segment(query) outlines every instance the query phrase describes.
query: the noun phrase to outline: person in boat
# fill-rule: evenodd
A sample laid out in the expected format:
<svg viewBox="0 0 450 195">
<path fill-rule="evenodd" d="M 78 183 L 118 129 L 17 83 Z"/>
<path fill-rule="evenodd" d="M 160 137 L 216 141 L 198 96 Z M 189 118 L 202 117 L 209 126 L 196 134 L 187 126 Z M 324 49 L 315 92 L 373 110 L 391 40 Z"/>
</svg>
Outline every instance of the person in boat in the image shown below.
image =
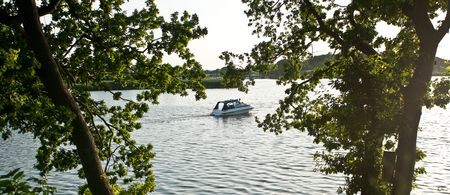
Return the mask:
<svg viewBox="0 0 450 195">
<path fill-rule="evenodd" d="M 229 109 L 233 109 L 235 107 L 233 102 L 229 103 L 225 103 L 222 110 L 225 111 Z"/>
<path fill-rule="evenodd" d="M 224 111 L 228 110 L 228 108 L 227 104 L 224 104 L 222 110 Z"/>
</svg>

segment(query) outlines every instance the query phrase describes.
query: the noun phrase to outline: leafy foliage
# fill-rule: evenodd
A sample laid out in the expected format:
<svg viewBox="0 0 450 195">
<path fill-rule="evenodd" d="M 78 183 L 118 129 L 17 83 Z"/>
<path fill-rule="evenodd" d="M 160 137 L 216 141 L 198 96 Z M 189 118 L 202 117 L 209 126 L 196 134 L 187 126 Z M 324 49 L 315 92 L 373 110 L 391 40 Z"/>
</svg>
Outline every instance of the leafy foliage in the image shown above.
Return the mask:
<svg viewBox="0 0 450 195">
<path fill-rule="evenodd" d="M 43 27 L 54 57 L 58 63 L 62 76 L 72 95 L 80 106 L 85 119 L 92 132 L 101 160 L 105 162 L 105 170 L 112 184 L 124 183 L 143 193 L 153 190 L 155 186 L 151 160 L 155 156 L 152 145 L 141 145 L 132 139 L 131 133 L 143 126 L 139 121 L 150 108 L 148 103 L 157 104 L 159 94 L 166 93 L 187 95 L 187 89 L 193 89 L 196 99 L 205 98 L 205 89 L 200 82 L 205 76 L 200 65 L 194 58 L 188 47 L 189 41 L 207 35 L 207 30 L 199 26 L 198 16 L 186 12 L 172 14 L 168 21 L 158 15 L 158 10 L 153 0 L 146 1 L 146 7 L 130 12 L 123 10 L 124 1 L 120 0 L 83 2 L 68 0 L 61 2 L 51 14 L 51 20 L 43 23 Z M 51 170 L 63 171 L 80 168 L 80 160 L 71 140 L 72 122 L 74 116 L 71 111 L 53 104 L 36 74 L 37 68 L 41 66 L 36 60 L 25 42 L 23 34 L 2 18 L 0 25 L 0 82 L 5 84 L 0 86 L 0 112 L 0 129 L 3 139 L 11 137 L 13 131 L 33 134 L 41 143 L 36 155 L 37 160 L 36 167 L 44 177 Z M 101 100 L 94 100 L 80 85 L 88 85 L 110 92 L 113 99 L 121 103 L 110 105 Z M 129 86 L 146 89 L 137 95 L 136 100 L 123 98 L 120 92 L 111 91 L 108 81 L 118 83 L 123 87 Z M 12 15 L 17 14 L 17 7 L 11 2 L 0 1 L 0 12 Z M 178 65 L 163 63 L 163 57 L 167 54 L 177 54 L 185 63 Z M 41 6 L 48 5 L 49 1 L 42 1 Z M 79 170 L 80 177 L 84 177 L 84 172 Z"/>
<path fill-rule="evenodd" d="M 250 25 L 254 27 L 253 33 L 265 39 L 254 47 L 250 53 L 238 54 L 224 52 L 221 57 L 233 73 L 224 75 L 229 83 L 240 82 L 244 91 L 249 84 L 253 84 L 252 78 L 248 76 L 251 71 L 266 71 L 271 64 L 280 59 L 287 61 L 285 74 L 277 83 L 291 86 L 285 91 L 286 95 L 274 113 L 268 115 L 263 119 L 256 118 L 261 128 L 278 134 L 292 128 L 307 132 L 314 137 L 314 142 L 325 147 L 324 151 L 317 152 L 314 156 L 319 170 L 328 174 L 342 173 L 347 175 L 345 186 L 338 188 L 338 192 L 370 194 L 385 194 L 390 192 L 392 185 L 381 179 L 381 159 L 383 150 L 395 151 L 402 114 L 402 109 L 405 103 L 404 89 L 412 77 L 415 63 L 419 55 L 419 41 L 413 23 L 404 14 L 402 9 L 411 5 L 406 1 L 353 1 L 342 6 L 335 1 L 304 0 L 300 1 L 288 0 L 277 1 L 269 0 L 242 0 L 249 8 L 246 12 Z M 324 66 L 309 72 L 300 74 L 300 70 L 304 68 L 305 62 L 314 54 L 309 52 L 311 45 L 318 41 L 326 41 L 334 52 L 334 56 L 327 61 Z M 435 90 L 428 94 L 430 105 L 444 106 L 449 103 L 449 82 L 444 81 L 433 84 Z M 395 38 L 386 37 L 378 33 L 376 27 L 381 21 L 398 27 L 400 31 Z M 436 17 L 436 9 L 446 9 L 446 1 L 433 1 L 430 5 L 430 17 Z M 415 173 L 424 173 L 424 169 L 418 168 Z M 246 78 L 250 79 L 246 84 L 241 82 Z M 420 160 L 425 155 L 418 155 Z"/>
<path fill-rule="evenodd" d="M 31 181 L 35 184 L 31 185 L 30 186 L 29 182 L 24 181 L 24 172 L 19 169 L 16 169 L 4 175 L 0 175 L 0 193 L 5 194 L 13 195 L 14 194 L 45 194 L 43 195 L 54 194 L 55 191 L 56 193 L 56 189 L 47 185 L 45 180 L 40 179 L 36 178 L 30 178 L 26 180 Z"/>
</svg>

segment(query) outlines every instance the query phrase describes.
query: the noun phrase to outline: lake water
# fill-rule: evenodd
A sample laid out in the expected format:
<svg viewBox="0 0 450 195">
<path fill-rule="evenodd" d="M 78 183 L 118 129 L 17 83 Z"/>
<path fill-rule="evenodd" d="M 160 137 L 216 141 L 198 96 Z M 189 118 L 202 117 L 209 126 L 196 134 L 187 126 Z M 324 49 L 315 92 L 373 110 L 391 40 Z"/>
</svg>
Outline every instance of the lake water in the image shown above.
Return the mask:
<svg viewBox="0 0 450 195">
<path fill-rule="evenodd" d="M 277 136 L 256 127 L 255 116 L 262 117 L 276 108 L 278 100 L 284 96 L 284 87 L 277 86 L 274 80 L 258 80 L 257 85 L 251 88 L 248 94 L 242 93 L 234 89 L 207 89 L 208 100 L 195 101 L 193 96 L 183 97 L 171 95 L 161 95 L 160 104 L 152 107 L 142 120 L 143 128 L 133 134 L 138 143 L 152 143 L 157 157 L 153 160 L 157 186 L 154 194 L 335 194 L 338 186 L 344 184 L 344 177 L 340 175 L 326 175 L 314 171 L 314 162 L 311 155 L 322 148 L 311 143 L 313 139 L 304 133 L 292 130 Z M 419 188 L 413 191 L 413 194 L 450 194 L 450 110 L 435 108 L 430 110 L 424 109 L 421 124 L 422 131 L 419 132 L 418 145 L 429 155 L 419 164 L 425 166 L 428 174 L 419 176 L 418 182 Z M 38 173 L 32 169 L 35 148 L 30 136 L 18 135 L 7 141 L 0 141 L 0 174 L 19 167 L 34 174 Z M 231 98 L 239 98 L 255 107 L 249 115 L 219 118 L 208 116 L 217 101 Z M 49 183 L 58 187 L 58 192 L 62 194 L 76 194 L 77 186 L 82 182 L 72 173 L 52 173 L 49 178 Z M 102 92 L 92 92 L 94 98 L 112 101 L 110 95 Z M 134 97 L 139 91 L 122 91 L 126 97 Z"/>
</svg>

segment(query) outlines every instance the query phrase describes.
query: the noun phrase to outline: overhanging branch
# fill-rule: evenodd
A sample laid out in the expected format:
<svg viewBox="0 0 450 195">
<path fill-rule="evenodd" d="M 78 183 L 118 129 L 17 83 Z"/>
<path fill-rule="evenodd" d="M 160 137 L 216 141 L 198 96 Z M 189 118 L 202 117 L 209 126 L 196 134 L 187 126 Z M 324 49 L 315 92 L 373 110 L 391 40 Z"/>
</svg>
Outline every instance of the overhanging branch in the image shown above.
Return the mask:
<svg viewBox="0 0 450 195">
<path fill-rule="evenodd" d="M 305 4 L 308 6 L 309 10 L 312 14 L 319 24 L 319 29 L 323 30 L 324 32 L 333 38 L 341 45 L 345 45 L 345 43 L 343 39 L 335 32 L 326 25 L 322 18 L 309 0 L 304 0 Z"/>
<path fill-rule="evenodd" d="M 47 6 L 41 7 L 38 9 L 38 14 L 39 16 L 43 16 L 49 14 L 51 14 L 55 9 L 56 11 L 56 9 L 60 3 L 60 0 L 50 0 L 49 4 Z"/>
<path fill-rule="evenodd" d="M 329 36 L 331 37 L 342 46 L 347 46 L 350 44 L 345 42 L 338 33 L 334 31 L 325 23 L 323 19 L 317 11 L 309 0 L 304 0 L 305 4 L 308 6 L 309 10 L 312 14 L 319 24 L 319 29 L 321 30 Z M 352 43 L 349 43 L 351 44 L 357 49 L 367 55 L 375 55 L 379 53 L 372 47 L 372 46 L 367 43 L 363 42 L 360 40 L 356 40 Z"/>
</svg>

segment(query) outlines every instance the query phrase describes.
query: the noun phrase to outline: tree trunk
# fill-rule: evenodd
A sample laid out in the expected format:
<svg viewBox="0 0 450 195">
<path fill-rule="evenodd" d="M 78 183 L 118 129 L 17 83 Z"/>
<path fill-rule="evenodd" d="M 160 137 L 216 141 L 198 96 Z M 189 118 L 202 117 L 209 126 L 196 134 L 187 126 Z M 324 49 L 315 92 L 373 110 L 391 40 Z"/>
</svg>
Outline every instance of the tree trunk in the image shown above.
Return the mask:
<svg viewBox="0 0 450 195">
<path fill-rule="evenodd" d="M 399 132 L 397 154 L 397 159 L 393 189 L 393 194 L 398 195 L 406 195 L 410 194 L 412 187 L 412 183 L 415 166 L 415 161 L 417 157 L 416 148 L 417 132 L 422 112 L 423 98 L 429 86 L 428 85 L 431 79 L 435 56 L 438 45 L 450 28 L 450 0 L 448 2 L 445 19 L 441 24 L 438 29 L 435 29 L 429 17 L 429 8 L 430 4 L 429 0 L 415 0 L 412 6 L 404 6 L 403 12 L 407 15 L 414 25 L 415 31 L 419 38 L 419 56 L 415 64 L 414 74 L 406 88 L 403 94 L 404 104 Z"/>
<path fill-rule="evenodd" d="M 415 166 L 416 154 L 416 148 L 417 132 L 422 112 L 423 100 L 424 95 L 429 86 L 428 85 L 431 79 L 435 55 L 439 41 L 429 40 L 422 40 L 420 42 L 419 57 L 416 62 L 413 76 L 409 83 L 405 89 L 404 98 L 403 117 L 400 126 L 398 141 L 398 153 L 396 167 L 394 187 L 394 194 L 399 195 L 405 195 L 410 194 L 412 187 L 412 183 Z"/>
<path fill-rule="evenodd" d="M 34 0 L 16 0 L 19 10 L 19 14 L 23 22 L 27 44 L 34 53 L 37 60 L 41 63 L 41 67 L 38 71 L 38 74 L 47 91 L 49 96 L 55 105 L 65 106 L 71 110 L 76 116 L 73 122 L 72 140 L 76 146 L 87 180 L 89 188 L 93 194 L 113 194 L 107 178 L 102 168 L 101 162 L 99 158 L 93 138 L 89 129 L 75 100 L 71 95 L 64 84 L 63 80 L 59 71 L 58 66 L 52 56 L 47 40 L 44 35 L 39 19 L 36 4 Z"/>
</svg>

